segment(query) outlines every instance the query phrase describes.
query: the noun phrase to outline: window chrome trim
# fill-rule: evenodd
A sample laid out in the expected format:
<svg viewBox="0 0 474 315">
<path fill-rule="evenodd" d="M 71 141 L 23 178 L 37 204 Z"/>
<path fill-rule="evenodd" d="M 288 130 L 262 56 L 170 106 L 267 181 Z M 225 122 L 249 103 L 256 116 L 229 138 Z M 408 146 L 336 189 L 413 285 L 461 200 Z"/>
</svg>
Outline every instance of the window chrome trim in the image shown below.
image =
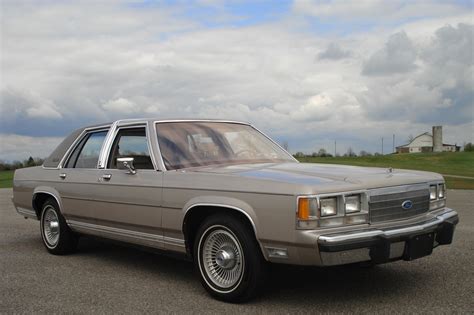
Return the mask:
<svg viewBox="0 0 474 315">
<path fill-rule="evenodd" d="M 156 125 L 157 125 L 157 121 L 153 121 L 152 124 L 153 131 L 156 143 L 156 146 L 157 152 L 159 156 L 160 169 L 165 172 L 168 171 L 165 165 L 163 157 L 161 153 L 161 150 L 159 142 L 159 137 L 158 137 Z"/>
<path fill-rule="evenodd" d="M 284 152 L 288 154 L 295 162 L 300 163 L 297 159 L 286 150 L 279 144 L 270 137 L 256 127 L 250 124 L 248 124 L 258 132 L 260 133 L 269 140 L 282 150 Z"/>
<path fill-rule="evenodd" d="M 58 165 L 57 169 L 62 169 L 66 167 L 63 166 L 68 163 L 66 162 L 69 160 L 70 156 L 77 146 L 87 134 L 96 132 L 107 131 L 106 138 L 105 136 L 104 141 L 102 144 L 101 150 L 99 154 L 98 164 L 100 163 L 102 150 L 103 150 L 105 142 L 107 138 L 110 131 L 110 125 L 104 125 L 102 126 L 93 127 L 89 128 L 85 128 L 81 133 L 71 145 L 66 152 Z M 67 169 L 75 169 L 73 168 L 66 168 Z"/>
<path fill-rule="evenodd" d="M 113 140 L 117 126 L 119 122 L 120 121 L 115 121 L 111 126 L 105 140 L 100 154 L 98 163 L 97 168 L 99 169 L 103 169 L 105 168 L 105 164 L 108 157 L 108 152 Z"/>
<path fill-rule="evenodd" d="M 141 122 L 132 122 L 126 123 L 119 125 L 114 126 L 113 136 L 111 137 L 111 141 L 107 141 L 107 147 L 102 148 L 105 152 L 104 155 L 105 159 L 102 164 L 99 168 L 104 169 L 108 169 L 108 162 L 110 158 L 112 146 L 120 131 L 126 129 L 134 129 L 141 128 L 145 129 L 145 135 L 148 149 L 153 166 L 153 170 L 158 170 L 157 166 L 155 162 L 153 151 L 151 144 L 148 125 L 148 122 L 145 121 Z"/>
</svg>

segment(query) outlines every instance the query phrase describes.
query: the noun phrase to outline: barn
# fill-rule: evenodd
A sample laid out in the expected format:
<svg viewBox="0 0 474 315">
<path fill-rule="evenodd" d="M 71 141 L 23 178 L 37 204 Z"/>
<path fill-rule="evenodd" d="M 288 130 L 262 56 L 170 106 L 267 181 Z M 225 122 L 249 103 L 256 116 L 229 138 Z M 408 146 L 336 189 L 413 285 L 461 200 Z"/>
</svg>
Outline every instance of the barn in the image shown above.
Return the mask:
<svg viewBox="0 0 474 315">
<path fill-rule="evenodd" d="M 400 146 L 396 147 L 396 153 L 409 153 L 432 152 L 455 152 L 460 151 L 460 147 L 455 144 L 447 144 L 443 143 L 442 138 L 442 126 L 433 126 L 432 134 L 426 132 L 415 137 L 410 143 Z"/>
</svg>

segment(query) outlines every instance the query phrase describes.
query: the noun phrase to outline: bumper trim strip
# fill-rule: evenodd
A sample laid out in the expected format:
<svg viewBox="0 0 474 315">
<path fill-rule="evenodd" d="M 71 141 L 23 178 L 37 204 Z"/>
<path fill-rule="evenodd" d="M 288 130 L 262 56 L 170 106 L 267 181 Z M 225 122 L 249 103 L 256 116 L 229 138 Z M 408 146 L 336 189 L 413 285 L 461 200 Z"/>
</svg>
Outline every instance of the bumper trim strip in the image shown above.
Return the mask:
<svg viewBox="0 0 474 315">
<path fill-rule="evenodd" d="M 426 223 L 405 227 L 382 230 L 371 230 L 341 234 L 331 235 L 323 235 L 318 238 L 318 243 L 323 244 L 334 244 L 354 241 L 377 237 L 391 237 L 400 236 L 406 234 L 420 232 L 424 231 L 439 225 L 447 220 L 452 218 L 457 217 L 457 212 L 453 210 L 449 209 L 450 211 L 441 214 L 430 220 L 425 222 Z"/>
</svg>

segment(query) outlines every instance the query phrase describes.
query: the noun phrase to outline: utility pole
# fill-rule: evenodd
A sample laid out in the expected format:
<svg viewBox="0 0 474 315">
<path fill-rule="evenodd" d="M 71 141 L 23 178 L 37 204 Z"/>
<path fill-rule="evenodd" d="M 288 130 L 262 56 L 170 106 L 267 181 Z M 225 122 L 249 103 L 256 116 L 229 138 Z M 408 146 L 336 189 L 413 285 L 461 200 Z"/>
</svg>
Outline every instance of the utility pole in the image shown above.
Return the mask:
<svg viewBox="0 0 474 315">
<path fill-rule="evenodd" d="M 384 147 L 383 149 L 383 143 L 384 139 L 382 136 L 381 141 L 381 154 L 383 155 L 384 154 L 383 151 Z"/>
<path fill-rule="evenodd" d="M 337 144 L 335 139 L 334 144 L 334 157 L 336 157 L 337 151 Z"/>
<path fill-rule="evenodd" d="M 393 148 L 392 149 L 392 153 L 395 153 L 395 134 L 393 134 L 393 145 L 392 143 Z"/>
</svg>

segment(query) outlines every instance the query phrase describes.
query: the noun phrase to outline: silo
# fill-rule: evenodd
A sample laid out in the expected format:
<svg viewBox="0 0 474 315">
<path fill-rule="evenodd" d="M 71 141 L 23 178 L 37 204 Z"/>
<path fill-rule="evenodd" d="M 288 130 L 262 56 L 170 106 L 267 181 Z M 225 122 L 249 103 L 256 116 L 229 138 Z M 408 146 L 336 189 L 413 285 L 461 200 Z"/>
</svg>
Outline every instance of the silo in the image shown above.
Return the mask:
<svg viewBox="0 0 474 315">
<path fill-rule="evenodd" d="M 433 141 L 433 152 L 442 152 L 443 145 L 442 134 L 442 126 L 434 126 L 432 127 Z"/>
</svg>

